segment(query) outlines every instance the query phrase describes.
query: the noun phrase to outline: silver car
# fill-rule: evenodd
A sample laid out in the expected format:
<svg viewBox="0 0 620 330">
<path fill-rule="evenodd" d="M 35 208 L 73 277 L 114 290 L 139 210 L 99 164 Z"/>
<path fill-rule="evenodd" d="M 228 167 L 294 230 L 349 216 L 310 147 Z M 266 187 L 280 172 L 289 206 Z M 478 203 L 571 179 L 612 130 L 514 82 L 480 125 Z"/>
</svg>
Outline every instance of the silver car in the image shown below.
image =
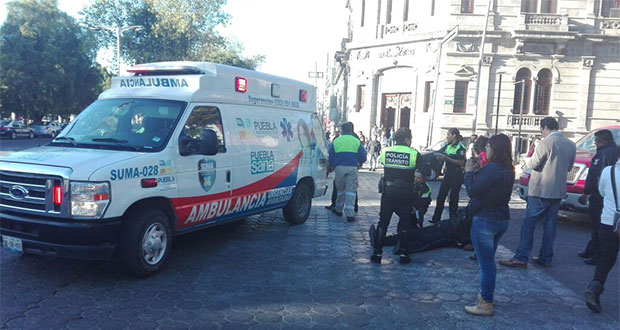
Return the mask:
<svg viewBox="0 0 620 330">
<path fill-rule="evenodd" d="M 50 121 L 52 122 L 44 123 L 38 123 L 32 126 L 34 134 L 37 136 L 45 136 L 43 135 L 51 136 L 53 139 L 62 129 L 62 128 L 61 124 L 55 121 Z"/>
</svg>

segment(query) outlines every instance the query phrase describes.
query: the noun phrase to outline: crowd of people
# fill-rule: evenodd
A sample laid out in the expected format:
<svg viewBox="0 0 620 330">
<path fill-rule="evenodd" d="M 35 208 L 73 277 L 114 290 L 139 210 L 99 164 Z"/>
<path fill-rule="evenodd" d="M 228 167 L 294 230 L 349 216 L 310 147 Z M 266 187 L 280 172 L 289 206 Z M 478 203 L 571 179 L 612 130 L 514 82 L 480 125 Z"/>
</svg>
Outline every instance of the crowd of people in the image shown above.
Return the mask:
<svg viewBox="0 0 620 330">
<path fill-rule="evenodd" d="M 378 184 L 381 197 L 379 220 L 370 226 L 369 233 L 372 248 L 371 263 L 381 264 L 384 246 L 394 246 L 393 253 L 397 255 L 401 264 L 411 263 L 410 254 L 448 246 L 470 247 L 474 251 L 480 274 L 480 291 L 476 304 L 465 307 L 465 312 L 476 315 L 493 315 L 494 292 L 496 279 L 495 253 L 500 240 L 508 228 L 510 217 L 509 205 L 515 180 L 515 173 L 511 140 L 507 135 L 471 136 L 468 148 L 464 145 L 459 130 L 454 128 L 449 129 L 446 136 L 448 143 L 434 156 L 444 163 L 444 176 L 436 198 L 435 210 L 429 226 L 424 226 L 424 218 L 432 199 L 432 190 L 425 180 L 426 165 L 421 162 L 418 151 L 411 147 L 412 136 L 411 129 L 403 128 L 390 132 L 374 126 L 367 139 L 361 131 L 355 135 L 353 123 L 342 124 L 341 131 L 329 147 L 329 171 L 335 172 L 331 211 L 340 217 L 344 212 L 348 221 L 354 221 L 358 206 L 357 199 L 358 170 L 370 155 L 369 171 L 376 171 L 378 161 L 382 164 L 384 172 Z M 543 233 L 540 251 L 530 260 L 541 267 L 550 267 L 552 263 L 557 217 L 561 200 L 566 197 L 567 176 L 575 161 L 576 145 L 560 132 L 558 123 L 553 117 L 546 117 L 540 123 L 541 139 L 531 151 L 528 165 L 531 170 L 526 210 L 522 223 L 520 241 L 513 258 L 500 261 L 500 265 L 512 268 L 526 268 L 531 255 L 536 223 L 542 219 Z M 585 258 L 587 263 L 596 265 L 595 274 L 586 291 L 586 304 L 595 313 L 601 312 L 600 299 L 608 273 L 616 262 L 619 247 L 618 222 L 620 207 L 617 201 L 616 187 L 620 185 L 620 171 L 619 151 L 609 130 L 601 130 L 596 133 L 595 142 L 597 149 L 586 180 L 586 188 L 581 199 L 589 201 L 591 217 L 594 229 L 586 249 L 578 255 Z M 459 192 L 463 185 L 469 198 L 467 207 L 459 208 Z M 398 215 L 397 233 L 387 234 L 393 213 Z M 449 218 L 441 221 L 445 200 L 449 196 Z"/>
</svg>

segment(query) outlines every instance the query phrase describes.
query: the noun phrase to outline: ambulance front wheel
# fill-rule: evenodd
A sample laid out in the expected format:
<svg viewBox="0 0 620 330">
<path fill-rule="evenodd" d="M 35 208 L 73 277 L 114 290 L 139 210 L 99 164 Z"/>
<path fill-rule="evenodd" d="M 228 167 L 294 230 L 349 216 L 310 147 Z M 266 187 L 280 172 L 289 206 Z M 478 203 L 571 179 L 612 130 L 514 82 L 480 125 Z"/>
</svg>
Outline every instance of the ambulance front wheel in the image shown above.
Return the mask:
<svg viewBox="0 0 620 330">
<path fill-rule="evenodd" d="M 122 226 L 121 239 L 119 244 L 121 261 L 127 273 L 140 277 L 148 277 L 158 272 L 164 264 L 169 254 L 172 238 L 172 232 L 169 218 L 163 211 L 156 209 L 140 209 L 131 213 L 124 221 Z"/>
<path fill-rule="evenodd" d="M 283 213 L 285 220 L 291 224 L 299 224 L 304 223 L 307 219 L 310 212 L 312 199 L 312 195 L 310 187 L 306 184 L 300 183 L 296 188 L 294 193 L 291 199 L 283 209 Z"/>
</svg>

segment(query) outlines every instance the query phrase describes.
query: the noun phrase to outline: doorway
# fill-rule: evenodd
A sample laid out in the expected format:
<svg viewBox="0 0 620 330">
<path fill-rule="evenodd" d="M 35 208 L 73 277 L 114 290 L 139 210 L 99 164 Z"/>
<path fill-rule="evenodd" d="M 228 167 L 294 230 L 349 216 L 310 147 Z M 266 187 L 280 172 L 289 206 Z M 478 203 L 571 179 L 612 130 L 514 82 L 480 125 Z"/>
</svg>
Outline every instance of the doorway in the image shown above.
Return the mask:
<svg viewBox="0 0 620 330">
<path fill-rule="evenodd" d="M 382 102 L 380 122 L 387 133 L 393 128 L 395 131 L 402 127 L 410 128 L 411 106 L 412 101 L 411 97 L 412 93 L 384 93 L 382 96 Z"/>
</svg>

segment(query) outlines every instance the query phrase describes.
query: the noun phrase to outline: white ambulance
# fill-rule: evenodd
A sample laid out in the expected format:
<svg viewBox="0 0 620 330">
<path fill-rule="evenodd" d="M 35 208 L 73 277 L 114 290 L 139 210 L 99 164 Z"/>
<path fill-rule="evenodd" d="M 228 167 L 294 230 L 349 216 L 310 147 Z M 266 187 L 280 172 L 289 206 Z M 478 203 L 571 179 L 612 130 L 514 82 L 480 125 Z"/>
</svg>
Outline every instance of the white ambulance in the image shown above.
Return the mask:
<svg viewBox="0 0 620 330">
<path fill-rule="evenodd" d="M 139 276 L 155 274 L 163 265 L 169 253 L 173 237 L 194 230 L 245 218 L 250 215 L 281 208 L 287 221 L 292 224 L 304 223 L 310 213 L 312 198 L 324 195 L 326 190 L 327 149 L 322 127 L 315 112 L 315 93 L 311 85 L 280 77 L 217 64 L 200 62 L 164 62 L 133 66 L 129 71 L 133 76 L 113 78 L 110 89 L 102 93 L 97 100 L 84 110 L 48 145 L 6 155 L 0 158 L 0 216 L 3 247 L 25 253 L 105 260 L 117 249 L 126 271 Z"/>
</svg>

